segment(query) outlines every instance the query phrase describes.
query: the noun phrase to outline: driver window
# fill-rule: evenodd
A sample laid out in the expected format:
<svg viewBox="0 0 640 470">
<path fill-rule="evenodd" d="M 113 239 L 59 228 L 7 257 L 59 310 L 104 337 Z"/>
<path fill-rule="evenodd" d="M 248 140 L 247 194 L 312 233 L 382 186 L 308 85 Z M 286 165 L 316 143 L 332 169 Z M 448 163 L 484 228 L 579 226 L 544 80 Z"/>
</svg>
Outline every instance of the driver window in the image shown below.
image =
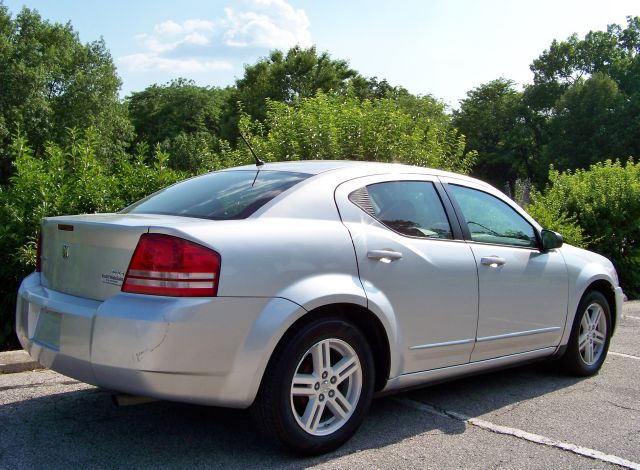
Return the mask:
<svg viewBox="0 0 640 470">
<path fill-rule="evenodd" d="M 471 235 L 471 239 L 476 242 L 527 247 L 537 247 L 537 241 L 534 229 L 531 225 L 507 204 L 495 197 L 487 193 L 466 187 L 450 184 L 448 187 L 460 207 Z"/>
</svg>

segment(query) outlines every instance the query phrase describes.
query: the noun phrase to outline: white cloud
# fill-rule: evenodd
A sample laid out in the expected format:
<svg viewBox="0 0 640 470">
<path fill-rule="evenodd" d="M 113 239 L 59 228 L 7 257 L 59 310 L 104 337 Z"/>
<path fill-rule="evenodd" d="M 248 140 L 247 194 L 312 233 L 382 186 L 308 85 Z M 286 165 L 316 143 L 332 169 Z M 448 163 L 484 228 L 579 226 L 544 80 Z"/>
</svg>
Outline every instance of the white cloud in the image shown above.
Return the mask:
<svg viewBox="0 0 640 470">
<path fill-rule="evenodd" d="M 146 36 L 142 38 L 144 46 L 152 53 L 160 53 L 170 51 L 174 49 L 179 45 L 179 41 L 169 42 L 164 42 L 155 37 L 151 36 L 152 37 Z"/>
<path fill-rule="evenodd" d="M 154 32 L 159 35 L 172 34 L 179 34 L 184 29 L 181 25 L 171 20 L 154 25 Z"/>
<path fill-rule="evenodd" d="M 224 70 L 228 70 L 232 68 L 232 64 L 226 61 L 187 59 L 174 59 L 146 53 L 140 53 L 124 56 L 118 60 L 129 69 L 133 71 L 170 71 L 179 73 L 183 73 L 187 72 L 192 73 L 208 71 Z"/>
<path fill-rule="evenodd" d="M 196 32 L 187 35 L 184 39 L 184 43 L 186 43 L 198 45 L 203 46 L 209 44 L 210 40 L 204 35 Z"/>
<path fill-rule="evenodd" d="M 137 35 L 136 38 L 143 47 L 143 51 L 118 58 L 119 63 L 130 70 L 143 71 L 159 70 L 179 73 L 231 69 L 231 63 L 222 57 L 236 56 L 244 49 L 287 49 L 298 44 L 306 48 L 313 44 L 309 30 L 310 22 L 304 10 L 294 8 L 284 0 L 249 0 L 224 9 L 224 17 L 211 20 L 199 19 L 191 19 L 180 22 L 169 20 L 156 24 L 150 33 Z"/>
<path fill-rule="evenodd" d="M 172 20 L 165 21 L 154 26 L 154 33 L 158 35 L 175 35 L 197 31 L 213 31 L 216 26 L 215 22 L 211 21 L 195 19 L 191 19 L 178 23 Z"/>
<path fill-rule="evenodd" d="M 250 47 L 281 48 L 285 49 L 298 44 L 306 48 L 312 44 L 311 35 L 308 30 L 310 23 L 306 13 L 301 9 L 295 9 L 283 0 L 253 0 L 250 10 L 246 9 L 237 11 L 231 8 L 226 8 L 225 11 L 227 16 L 224 37 L 225 44 L 235 47 Z"/>
<path fill-rule="evenodd" d="M 216 26 L 216 22 L 212 21 L 203 20 L 195 19 L 186 20 L 183 24 L 184 31 L 188 32 L 197 31 L 212 31 Z"/>
</svg>

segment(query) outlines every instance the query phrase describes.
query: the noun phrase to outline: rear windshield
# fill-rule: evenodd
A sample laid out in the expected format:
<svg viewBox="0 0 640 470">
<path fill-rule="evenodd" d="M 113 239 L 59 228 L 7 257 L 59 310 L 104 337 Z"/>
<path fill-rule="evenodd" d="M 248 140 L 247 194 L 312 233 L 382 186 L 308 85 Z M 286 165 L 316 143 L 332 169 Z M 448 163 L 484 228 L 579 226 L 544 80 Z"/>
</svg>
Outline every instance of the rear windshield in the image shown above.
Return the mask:
<svg viewBox="0 0 640 470">
<path fill-rule="evenodd" d="M 124 209 L 122 213 L 138 213 L 172 215 L 219 220 L 245 219 L 265 204 L 289 188 L 311 176 L 310 174 L 266 170 L 258 171 L 246 171 L 238 170 L 212 173 L 193 178 L 166 188 Z"/>
</svg>

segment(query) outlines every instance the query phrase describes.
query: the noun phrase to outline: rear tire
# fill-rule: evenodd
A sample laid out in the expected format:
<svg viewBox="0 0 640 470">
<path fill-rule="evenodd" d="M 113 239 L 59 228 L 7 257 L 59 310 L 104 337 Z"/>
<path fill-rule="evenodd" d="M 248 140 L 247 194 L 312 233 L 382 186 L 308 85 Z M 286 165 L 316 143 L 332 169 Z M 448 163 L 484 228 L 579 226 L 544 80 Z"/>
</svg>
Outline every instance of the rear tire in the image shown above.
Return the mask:
<svg viewBox="0 0 640 470">
<path fill-rule="evenodd" d="M 306 455 L 316 455 L 330 451 L 342 445 L 355 433 L 366 415 L 372 398 L 374 385 L 374 364 L 371 349 L 366 339 L 359 329 L 349 322 L 339 318 L 317 319 L 302 326 L 293 332 L 286 343 L 279 347 L 267 367 L 258 395 L 252 409 L 255 421 L 264 435 L 291 450 Z"/>
<path fill-rule="evenodd" d="M 560 361 L 561 366 L 565 372 L 577 376 L 590 376 L 596 374 L 600 369 L 605 361 L 609 346 L 611 334 L 611 307 L 603 294 L 597 291 L 588 291 L 583 297 L 578 307 L 566 351 Z"/>
</svg>

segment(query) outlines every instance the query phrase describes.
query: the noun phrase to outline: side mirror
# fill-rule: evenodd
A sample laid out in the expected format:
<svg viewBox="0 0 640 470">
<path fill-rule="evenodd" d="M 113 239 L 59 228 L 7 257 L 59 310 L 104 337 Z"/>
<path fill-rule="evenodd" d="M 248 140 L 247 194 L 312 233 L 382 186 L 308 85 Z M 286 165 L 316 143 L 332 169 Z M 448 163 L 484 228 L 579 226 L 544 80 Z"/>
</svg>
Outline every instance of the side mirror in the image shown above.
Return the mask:
<svg viewBox="0 0 640 470">
<path fill-rule="evenodd" d="M 542 251 L 546 252 L 552 249 L 558 248 L 562 246 L 564 242 L 562 235 L 556 232 L 549 230 L 543 229 L 541 233 L 542 245 Z"/>
</svg>

